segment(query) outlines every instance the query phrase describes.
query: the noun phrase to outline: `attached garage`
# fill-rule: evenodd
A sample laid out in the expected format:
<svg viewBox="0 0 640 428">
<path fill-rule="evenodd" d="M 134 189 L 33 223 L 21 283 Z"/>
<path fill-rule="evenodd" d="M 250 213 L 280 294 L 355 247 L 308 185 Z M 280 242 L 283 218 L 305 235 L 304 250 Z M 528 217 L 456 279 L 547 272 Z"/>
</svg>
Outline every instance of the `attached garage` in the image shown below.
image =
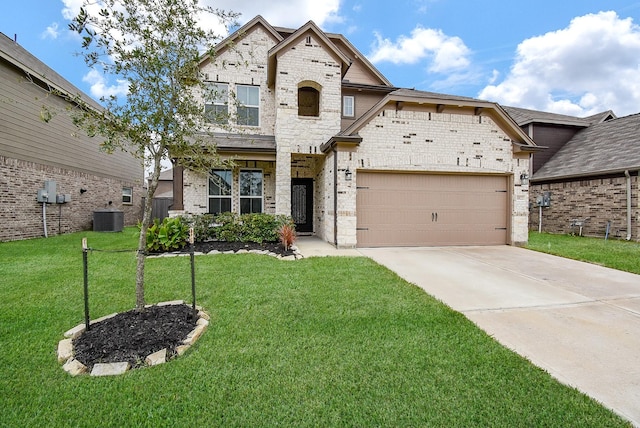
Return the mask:
<svg viewBox="0 0 640 428">
<path fill-rule="evenodd" d="M 404 246 L 500 245 L 508 243 L 510 210 L 509 206 L 508 177 L 503 175 L 460 175 L 377 172 L 357 171 L 357 245 L 361 247 Z"/>
</svg>

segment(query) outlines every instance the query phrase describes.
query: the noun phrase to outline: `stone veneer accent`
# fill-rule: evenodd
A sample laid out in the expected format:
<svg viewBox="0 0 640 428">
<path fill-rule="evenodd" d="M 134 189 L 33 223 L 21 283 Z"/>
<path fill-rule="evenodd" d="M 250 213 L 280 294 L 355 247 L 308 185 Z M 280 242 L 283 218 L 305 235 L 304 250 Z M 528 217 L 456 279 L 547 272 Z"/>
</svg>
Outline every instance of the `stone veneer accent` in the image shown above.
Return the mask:
<svg viewBox="0 0 640 428">
<path fill-rule="evenodd" d="M 36 201 L 38 189 L 42 189 L 46 180 L 56 180 L 58 194 L 71 194 L 71 202 L 63 204 L 47 204 L 47 227 L 49 236 L 92 229 L 93 211 L 109 207 L 124 211 L 125 225 L 135 225 L 142 216 L 142 202 L 143 192 L 142 183 L 123 181 L 71 170 L 34 163 L 0 156 L 0 220 L 4 226 L 0 230 L 0 241 L 10 241 L 44 236 L 42 213 L 42 204 Z M 122 205 L 122 187 L 133 187 L 133 205 Z M 80 188 L 87 189 L 85 193 L 80 192 Z M 113 201 L 110 207 L 108 201 Z"/>
<path fill-rule="evenodd" d="M 607 221 L 610 221 L 610 237 L 626 238 L 627 230 L 626 177 L 619 176 L 569 181 L 546 184 L 534 184 L 530 185 L 531 195 L 530 221 L 529 225 L 531 230 L 537 231 L 539 227 L 540 210 L 536 203 L 536 198 L 546 192 L 551 192 L 551 207 L 542 207 L 542 232 L 565 234 L 570 233 L 579 233 L 579 227 L 571 227 L 572 220 L 582 220 L 589 219 L 583 224 L 582 232 L 584 236 L 605 237 Z M 638 175 L 632 175 L 631 179 L 632 195 L 632 227 L 631 234 L 633 240 L 640 241 L 640 192 Z"/>
<path fill-rule="evenodd" d="M 72 340 L 85 332 L 85 324 L 83 323 L 71 329 L 64 333 L 65 338 L 59 342 L 57 353 L 58 361 L 63 364 L 63 369 L 73 376 L 87 373 L 87 367 L 73 357 L 73 349 Z M 210 317 L 201 307 L 196 306 L 199 318 L 196 322 L 196 326 L 183 341 L 183 345 L 178 346 L 176 349 L 179 357 L 193 345 L 206 329 L 209 323 Z M 129 370 L 130 366 L 128 362 L 117 362 L 115 363 L 96 363 L 91 372 L 91 376 L 105 376 L 122 374 Z M 149 366 L 161 364 L 167 361 L 166 356 L 167 349 L 163 349 L 153 353 L 145 358 L 145 363 Z M 186 304 L 181 300 L 176 301 L 163 302 L 156 304 L 160 306 Z M 89 322 L 92 325 L 113 317 L 118 313 L 114 313 Z"/>
</svg>

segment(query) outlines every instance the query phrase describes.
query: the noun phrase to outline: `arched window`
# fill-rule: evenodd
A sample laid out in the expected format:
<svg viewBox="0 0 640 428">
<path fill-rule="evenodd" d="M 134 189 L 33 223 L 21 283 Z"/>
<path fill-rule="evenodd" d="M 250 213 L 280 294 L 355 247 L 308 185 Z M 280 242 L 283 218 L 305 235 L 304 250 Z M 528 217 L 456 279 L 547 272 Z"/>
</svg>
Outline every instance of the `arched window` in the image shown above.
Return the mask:
<svg viewBox="0 0 640 428">
<path fill-rule="evenodd" d="M 320 110 L 320 96 L 319 85 L 310 82 L 305 82 L 300 85 L 298 89 L 298 116 L 305 116 L 318 117 Z M 314 87 L 318 85 L 318 88 Z M 309 85 L 313 84 L 313 86 Z"/>
</svg>

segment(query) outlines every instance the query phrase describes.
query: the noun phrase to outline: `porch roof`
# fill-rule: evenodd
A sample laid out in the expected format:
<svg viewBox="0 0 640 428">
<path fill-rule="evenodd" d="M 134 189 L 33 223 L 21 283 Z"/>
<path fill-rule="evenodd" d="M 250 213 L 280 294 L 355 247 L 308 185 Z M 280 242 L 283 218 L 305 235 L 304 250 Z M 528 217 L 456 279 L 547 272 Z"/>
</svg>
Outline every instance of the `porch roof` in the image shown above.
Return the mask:
<svg viewBox="0 0 640 428">
<path fill-rule="evenodd" d="M 217 151 L 226 153 L 233 152 L 269 153 L 276 154 L 276 143 L 275 136 L 271 135 L 215 133 L 211 135 L 216 145 Z"/>
</svg>

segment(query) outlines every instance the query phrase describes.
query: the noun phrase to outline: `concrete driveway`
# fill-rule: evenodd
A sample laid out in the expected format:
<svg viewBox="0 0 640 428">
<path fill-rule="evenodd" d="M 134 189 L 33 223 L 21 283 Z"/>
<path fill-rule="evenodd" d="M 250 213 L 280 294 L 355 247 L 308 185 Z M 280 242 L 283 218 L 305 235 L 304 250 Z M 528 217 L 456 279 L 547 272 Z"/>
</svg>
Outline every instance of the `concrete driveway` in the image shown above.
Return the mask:
<svg viewBox="0 0 640 428">
<path fill-rule="evenodd" d="M 489 247 L 387 248 L 359 249 L 362 254 L 389 268 L 457 311 L 461 312 L 499 342 L 523 356 L 561 381 L 582 391 L 640 427 L 640 276 L 510 246 Z"/>
</svg>

